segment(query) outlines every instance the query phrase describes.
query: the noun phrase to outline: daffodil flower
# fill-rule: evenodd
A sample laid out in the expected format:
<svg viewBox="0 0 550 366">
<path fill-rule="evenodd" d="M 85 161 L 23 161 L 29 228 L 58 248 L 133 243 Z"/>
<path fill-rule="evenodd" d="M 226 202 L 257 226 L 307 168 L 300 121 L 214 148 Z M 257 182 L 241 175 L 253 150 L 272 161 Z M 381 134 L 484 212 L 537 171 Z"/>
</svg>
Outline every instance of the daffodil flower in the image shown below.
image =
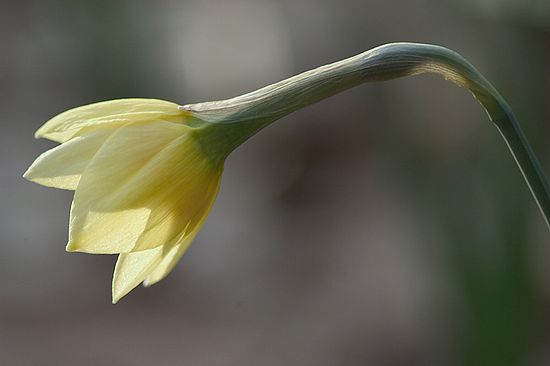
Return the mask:
<svg viewBox="0 0 550 366">
<path fill-rule="evenodd" d="M 225 159 L 233 150 L 258 131 L 278 119 L 298 109 L 364 82 L 384 80 L 427 72 L 437 73 L 470 91 L 485 108 L 490 118 L 506 140 L 547 222 L 550 215 L 550 191 L 543 173 L 524 135 L 505 101 L 478 71 L 458 54 L 443 47 L 408 43 L 397 43 L 381 46 L 348 59 L 309 71 L 244 95 L 222 101 L 184 105 L 153 99 L 125 99 L 102 102 L 71 109 L 52 118 L 37 131 L 35 137 L 49 139 L 61 144 L 37 158 L 24 175 L 29 180 L 47 186 L 75 191 L 70 213 L 69 236 L 66 250 L 98 254 L 118 254 L 112 285 L 113 304 L 142 282 L 147 287 L 159 281 L 172 270 L 201 228 L 215 200 L 219 187 Z"/>
<path fill-rule="evenodd" d="M 116 301 L 141 282 L 150 285 L 159 281 L 170 271 L 198 232 L 216 197 L 224 162 L 213 153 L 207 154 L 201 146 L 200 128 L 192 126 L 190 113 L 179 109 L 177 104 L 159 100 L 141 99 L 124 99 L 94 104 L 70 110 L 53 118 L 37 131 L 36 137 L 50 139 L 62 144 L 42 154 L 23 176 L 37 183 L 56 188 L 75 190 L 70 216 L 68 251 L 104 254 L 119 254 L 113 281 L 113 301 Z"/>
</svg>

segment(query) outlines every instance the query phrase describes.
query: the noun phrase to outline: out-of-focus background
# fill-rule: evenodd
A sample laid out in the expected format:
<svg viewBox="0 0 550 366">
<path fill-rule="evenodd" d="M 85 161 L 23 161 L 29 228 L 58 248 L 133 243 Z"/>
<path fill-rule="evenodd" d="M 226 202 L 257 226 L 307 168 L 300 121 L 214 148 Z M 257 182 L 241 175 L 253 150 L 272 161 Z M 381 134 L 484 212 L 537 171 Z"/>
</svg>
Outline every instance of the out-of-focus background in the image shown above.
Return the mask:
<svg viewBox="0 0 550 366">
<path fill-rule="evenodd" d="M 546 0 L 335 0 L 9 1 L 0 2 L 0 169 L 0 365 L 388 365 L 549 365 L 550 357 L 550 235 L 508 151 L 477 102 L 467 92 L 432 75 L 361 86 L 277 121 L 234 152 L 227 162 L 221 192 L 205 227 L 170 277 L 149 289 L 138 288 L 116 305 L 110 304 L 110 283 L 115 257 L 64 253 L 71 192 L 49 189 L 22 180 L 21 175 L 36 156 L 55 144 L 31 138 L 35 130 L 50 117 L 72 107 L 112 98 L 151 97 L 186 103 L 228 98 L 387 42 L 412 41 L 441 44 L 460 52 L 482 71 L 510 102 L 548 173 L 550 169 L 550 2 Z"/>
</svg>

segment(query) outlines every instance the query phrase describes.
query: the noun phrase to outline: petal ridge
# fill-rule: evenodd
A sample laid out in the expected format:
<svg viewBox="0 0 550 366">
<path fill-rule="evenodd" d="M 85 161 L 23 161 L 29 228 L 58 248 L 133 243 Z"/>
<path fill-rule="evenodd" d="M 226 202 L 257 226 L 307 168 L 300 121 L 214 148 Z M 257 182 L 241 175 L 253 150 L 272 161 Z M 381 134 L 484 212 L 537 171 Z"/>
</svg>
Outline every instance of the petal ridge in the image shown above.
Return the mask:
<svg viewBox="0 0 550 366">
<path fill-rule="evenodd" d="M 131 99 L 121 99 L 99 102 L 74 108 L 61 113 L 53 117 L 37 130 L 35 134 L 35 138 L 46 138 L 58 142 L 65 142 L 85 132 L 99 128 L 113 127 L 120 126 L 127 123 L 150 123 L 156 120 L 163 120 L 178 123 L 184 123 L 190 112 L 179 110 L 176 103 L 166 101 L 157 99 L 137 98 Z"/>
</svg>

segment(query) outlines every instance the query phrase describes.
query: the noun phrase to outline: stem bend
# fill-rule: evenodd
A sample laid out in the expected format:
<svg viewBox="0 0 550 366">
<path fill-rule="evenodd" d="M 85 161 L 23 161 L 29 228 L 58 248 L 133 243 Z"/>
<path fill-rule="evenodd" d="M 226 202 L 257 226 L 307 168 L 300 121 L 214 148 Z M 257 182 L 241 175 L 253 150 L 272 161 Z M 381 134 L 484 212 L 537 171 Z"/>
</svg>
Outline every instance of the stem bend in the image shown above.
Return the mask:
<svg viewBox="0 0 550 366">
<path fill-rule="evenodd" d="M 484 108 L 506 142 L 536 201 L 550 229 L 550 189 L 546 178 L 538 161 L 510 107 L 498 92 L 475 67 L 459 54 L 444 47 L 426 44 L 408 43 L 390 43 L 375 48 L 355 56 L 308 71 L 249 93 L 225 100 L 185 105 L 180 108 L 190 111 L 202 121 L 228 126 L 222 136 L 235 140 L 230 143 L 235 148 L 258 131 L 274 121 L 294 111 L 350 88 L 366 82 L 387 80 L 425 73 L 436 73 L 461 87 L 468 89 Z"/>
</svg>

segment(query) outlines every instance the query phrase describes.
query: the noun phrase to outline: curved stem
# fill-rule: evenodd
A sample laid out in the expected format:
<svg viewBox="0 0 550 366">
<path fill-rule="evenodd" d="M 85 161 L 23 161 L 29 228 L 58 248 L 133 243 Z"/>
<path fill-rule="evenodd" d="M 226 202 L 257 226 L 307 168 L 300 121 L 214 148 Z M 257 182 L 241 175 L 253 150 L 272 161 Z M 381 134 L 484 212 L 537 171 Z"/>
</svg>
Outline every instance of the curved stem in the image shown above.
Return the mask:
<svg viewBox="0 0 550 366">
<path fill-rule="evenodd" d="M 506 142 L 538 206 L 545 220 L 548 227 L 550 228 L 550 191 L 548 183 L 541 166 L 526 138 L 524 133 L 511 111 L 506 117 L 498 121 L 494 121 L 497 128 Z"/>
<path fill-rule="evenodd" d="M 226 100 L 185 105 L 180 108 L 191 111 L 199 120 L 226 126 L 221 133 L 219 127 L 213 138 L 224 138 L 233 149 L 264 127 L 276 120 L 296 110 L 365 82 L 386 80 L 425 73 L 435 73 L 456 84 L 469 90 L 485 109 L 490 119 L 500 131 L 519 167 L 550 229 L 550 188 L 541 167 L 512 111 L 504 99 L 488 81 L 465 59 L 457 53 L 441 46 L 410 43 L 391 43 L 373 49 L 347 59 L 311 70 L 246 94 Z"/>
</svg>

